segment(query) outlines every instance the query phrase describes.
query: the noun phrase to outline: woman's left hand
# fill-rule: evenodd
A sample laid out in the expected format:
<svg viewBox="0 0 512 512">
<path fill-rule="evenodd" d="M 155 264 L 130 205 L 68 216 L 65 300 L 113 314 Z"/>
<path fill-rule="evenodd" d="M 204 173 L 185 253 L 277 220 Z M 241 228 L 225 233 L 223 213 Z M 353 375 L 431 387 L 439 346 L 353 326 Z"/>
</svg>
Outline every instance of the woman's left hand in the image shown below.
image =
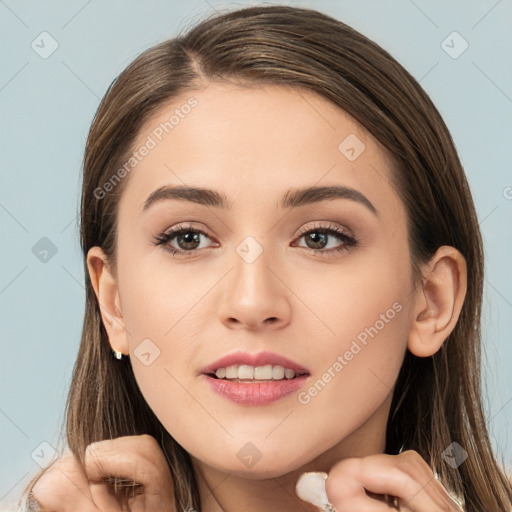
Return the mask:
<svg viewBox="0 0 512 512">
<path fill-rule="evenodd" d="M 388 512 L 393 509 L 403 512 L 464 512 L 460 506 L 450 495 L 443 485 L 435 477 L 430 467 L 416 451 L 409 450 L 396 455 L 379 454 L 362 457 L 347 458 L 334 465 L 331 469 L 325 482 L 325 488 L 329 501 L 337 512 Z M 396 506 L 387 503 L 386 495 L 397 497 Z"/>
</svg>

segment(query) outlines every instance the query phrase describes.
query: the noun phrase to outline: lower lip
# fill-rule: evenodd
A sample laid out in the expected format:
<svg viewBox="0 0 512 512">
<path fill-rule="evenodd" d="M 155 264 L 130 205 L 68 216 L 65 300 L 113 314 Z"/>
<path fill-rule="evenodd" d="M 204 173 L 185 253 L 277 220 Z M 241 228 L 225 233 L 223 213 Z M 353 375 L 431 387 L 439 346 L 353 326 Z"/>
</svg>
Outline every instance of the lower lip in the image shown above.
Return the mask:
<svg viewBox="0 0 512 512">
<path fill-rule="evenodd" d="M 241 405 L 253 406 L 269 404 L 282 398 L 300 389 L 310 375 L 302 375 L 292 379 L 288 379 L 272 381 L 243 383 L 214 378 L 208 375 L 205 375 L 208 383 L 215 392 Z"/>
</svg>

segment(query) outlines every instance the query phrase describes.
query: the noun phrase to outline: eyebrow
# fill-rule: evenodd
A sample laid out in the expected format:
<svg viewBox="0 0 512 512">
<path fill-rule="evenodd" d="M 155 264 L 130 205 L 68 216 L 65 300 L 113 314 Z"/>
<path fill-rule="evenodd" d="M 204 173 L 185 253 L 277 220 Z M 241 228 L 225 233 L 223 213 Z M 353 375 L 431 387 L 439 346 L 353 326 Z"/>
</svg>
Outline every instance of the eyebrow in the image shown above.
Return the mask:
<svg viewBox="0 0 512 512">
<path fill-rule="evenodd" d="M 363 205 L 372 213 L 378 217 L 379 212 L 364 194 L 355 189 L 344 186 L 326 186 L 322 187 L 310 187 L 298 189 L 289 189 L 281 200 L 281 208 L 293 208 L 328 200 L 345 199 L 357 202 Z M 229 209 L 228 202 L 225 194 L 210 189 L 171 185 L 167 185 L 157 189 L 150 194 L 143 205 L 142 213 L 149 209 L 152 205 L 163 200 L 178 200 L 187 201 L 203 205 L 225 209 Z"/>
</svg>

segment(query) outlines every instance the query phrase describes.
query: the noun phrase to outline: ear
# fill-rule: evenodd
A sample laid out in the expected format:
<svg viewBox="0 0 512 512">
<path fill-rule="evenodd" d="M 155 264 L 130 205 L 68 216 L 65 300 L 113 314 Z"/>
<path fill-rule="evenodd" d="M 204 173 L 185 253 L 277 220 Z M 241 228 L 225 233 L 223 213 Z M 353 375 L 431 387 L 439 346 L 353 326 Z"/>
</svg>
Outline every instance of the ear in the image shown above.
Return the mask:
<svg viewBox="0 0 512 512">
<path fill-rule="evenodd" d="M 93 288 L 99 303 L 103 324 L 107 332 L 111 347 L 125 355 L 129 355 L 129 343 L 126 332 L 119 295 L 117 283 L 108 262 L 106 255 L 100 247 L 95 246 L 88 251 L 87 258 L 87 265 L 89 274 Z"/>
<path fill-rule="evenodd" d="M 409 333 L 408 348 L 413 354 L 419 357 L 427 357 L 436 353 L 452 331 L 457 323 L 466 294 L 467 284 L 467 268 L 465 258 L 457 249 L 449 246 L 441 246 L 433 256 L 423 270 L 423 277 L 415 291 L 415 302 L 413 320 Z"/>
</svg>

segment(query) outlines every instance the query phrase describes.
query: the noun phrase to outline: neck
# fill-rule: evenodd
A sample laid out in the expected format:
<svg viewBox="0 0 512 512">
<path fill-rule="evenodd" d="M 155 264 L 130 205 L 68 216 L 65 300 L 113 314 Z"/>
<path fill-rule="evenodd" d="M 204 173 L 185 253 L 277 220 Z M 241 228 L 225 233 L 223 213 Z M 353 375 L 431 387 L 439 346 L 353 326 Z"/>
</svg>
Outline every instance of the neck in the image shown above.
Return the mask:
<svg viewBox="0 0 512 512">
<path fill-rule="evenodd" d="M 345 458 L 365 456 L 384 453 L 385 447 L 386 427 L 392 396 L 391 393 L 382 405 L 357 429 L 334 446 L 298 468 L 274 478 L 269 472 L 269 477 L 256 480 L 237 475 L 232 472 L 223 472 L 204 464 L 192 456 L 200 495 L 202 512 L 234 512 L 242 509 L 246 512 L 318 512 L 317 508 L 299 499 L 295 492 L 295 485 L 302 472 L 319 471 L 329 473 L 331 467 Z"/>
</svg>

